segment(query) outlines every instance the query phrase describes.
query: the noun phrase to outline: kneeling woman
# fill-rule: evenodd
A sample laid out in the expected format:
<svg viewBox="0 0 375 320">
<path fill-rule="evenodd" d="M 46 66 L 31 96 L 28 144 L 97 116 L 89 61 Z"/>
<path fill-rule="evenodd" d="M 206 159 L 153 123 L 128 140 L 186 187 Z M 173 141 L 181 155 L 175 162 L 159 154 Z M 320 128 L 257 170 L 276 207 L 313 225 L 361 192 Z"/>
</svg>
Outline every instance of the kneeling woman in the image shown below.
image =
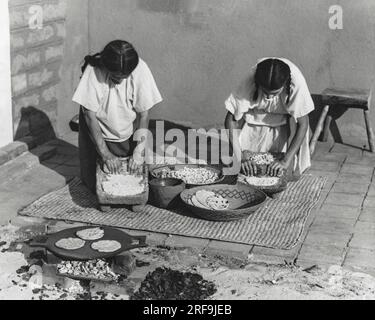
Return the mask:
<svg viewBox="0 0 375 320">
<path fill-rule="evenodd" d="M 266 58 L 259 61 L 246 78 L 227 100 L 225 104 L 228 111 L 225 124 L 226 128 L 235 132 L 239 129 L 239 134 L 235 134 L 233 138 L 238 140 L 242 153 L 242 170 L 245 175 L 256 175 L 256 166 L 246 158 L 246 151 L 255 152 L 272 152 L 285 154 L 283 158 L 268 167 L 268 174 L 275 176 L 288 169 L 292 170 L 294 175 L 298 176 L 311 166 L 309 146 L 309 119 L 308 114 L 314 110 L 314 104 L 304 77 L 299 69 L 290 60 L 279 58 Z"/>
<path fill-rule="evenodd" d="M 148 129 L 148 111 L 162 100 L 161 96 L 149 67 L 138 55 L 136 51 L 130 43 L 118 39 L 108 44 L 103 51 L 92 56 L 86 56 L 84 65 L 82 69 L 83 74 L 77 89 L 72 100 L 81 106 L 79 122 L 80 126 L 79 135 L 79 145 L 82 181 L 94 192 L 96 187 L 96 166 L 97 160 L 101 161 L 104 171 L 115 174 L 119 172 L 121 166 L 120 157 L 130 157 L 130 170 L 136 170 L 144 160 L 144 150 L 132 154 L 137 149 L 132 137 L 136 129 Z M 145 145 L 144 140 L 141 145 Z"/>
</svg>

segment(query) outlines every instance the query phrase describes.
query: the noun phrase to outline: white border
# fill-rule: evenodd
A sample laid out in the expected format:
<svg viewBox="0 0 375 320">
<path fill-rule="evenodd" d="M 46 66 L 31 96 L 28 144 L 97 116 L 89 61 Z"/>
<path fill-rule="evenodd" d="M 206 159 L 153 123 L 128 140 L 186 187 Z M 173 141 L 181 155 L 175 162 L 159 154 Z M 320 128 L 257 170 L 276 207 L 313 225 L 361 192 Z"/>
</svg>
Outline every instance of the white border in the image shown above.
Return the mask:
<svg viewBox="0 0 375 320">
<path fill-rule="evenodd" d="M 0 0 L 0 148 L 12 142 L 13 138 L 12 100 L 11 85 L 10 46 L 10 32 L 9 17 L 8 0 Z"/>
</svg>

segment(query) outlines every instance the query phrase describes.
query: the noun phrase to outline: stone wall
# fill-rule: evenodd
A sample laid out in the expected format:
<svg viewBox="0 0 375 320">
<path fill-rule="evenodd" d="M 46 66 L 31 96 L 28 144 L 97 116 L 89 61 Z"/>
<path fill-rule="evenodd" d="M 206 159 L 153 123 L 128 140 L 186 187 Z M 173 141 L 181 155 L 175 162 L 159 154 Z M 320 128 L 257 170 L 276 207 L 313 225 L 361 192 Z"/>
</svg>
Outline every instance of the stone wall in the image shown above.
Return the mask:
<svg viewBox="0 0 375 320">
<path fill-rule="evenodd" d="M 9 0 L 11 44 L 11 62 L 12 84 L 14 140 L 19 140 L 26 137 L 33 138 L 41 143 L 54 137 L 56 133 L 58 108 L 57 94 L 61 78 L 64 50 L 66 7 L 66 0 L 46 0 L 42 1 L 30 0 Z"/>
</svg>

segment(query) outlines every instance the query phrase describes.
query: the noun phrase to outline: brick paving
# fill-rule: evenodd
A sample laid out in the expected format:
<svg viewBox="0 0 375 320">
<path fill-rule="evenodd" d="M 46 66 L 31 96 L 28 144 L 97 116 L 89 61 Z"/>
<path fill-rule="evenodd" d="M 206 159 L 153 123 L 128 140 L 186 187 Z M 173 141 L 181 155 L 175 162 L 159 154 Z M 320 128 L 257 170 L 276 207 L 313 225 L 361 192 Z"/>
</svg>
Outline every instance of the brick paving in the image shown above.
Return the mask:
<svg viewBox="0 0 375 320">
<path fill-rule="evenodd" d="M 365 196 L 367 194 L 368 190 L 368 186 L 365 184 L 357 184 L 353 183 L 349 184 L 341 182 L 335 182 L 331 191 L 332 192 L 334 193 L 349 194 L 349 195 L 356 194 Z"/>
<path fill-rule="evenodd" d="M 375 218 L 374 209 L 363 209 L 359 217 L 359 221 L 367 222 L 371 223 L 375 223 Z"/>
<path fill-rule="evenodd" d="M 375 260 L 375 251 L 373 246 L 371 250 L 360 248 L 350 248 L 344 261 L 343 266 L 355 271 L 366 272 L 373 275 L 375 274 L 374 270 Z"/>
<path fill-rule="evenodd" d="M 298 256 L 298 260 L 306 261 L 310 261 L 311 265 L 329 264 L 336 265 L 340 265 L 344 257 L 344 249 L 342 246 L 326 245 L 308 244 L 304 244 Z"/>
<path fill-rule="evenodd" d="M 180 236 L 176 236 L 174 235 L 167 238 L 164 244 L 168 247 L 179 248 L 194 248 L 198 250 L 203 250 L 207 249 L 210 243 L 211 242 L 207 239 L 195 238 Z"/>
<path fill-rule="evenodd" d="M 328 180 L 318 204 L 311 214 L 299 244 L 291 250 L 279 250 L 239 244 L 178 236 L 172 236 L 165 234 L 127 230 L 130 234 L 146 235 L 150 245 L 181 248 L 192 247 L 204 254 L 222 255 L 242 259 L 272 263 L 296 262 L 302 266 L 322 265 L 320 266 L 341 265 L 351 269 L 375 274 L 375 183 L 374 179 L 375 159 L 374 155 L 356 148 L 337 144 L 332 147 L 320 143 L 317 148 L 310 174 L 315 175 L 326 176 Z M 24 218 L 14 218 L 18 210 L 43 195 L 62 186 L 75 176 L 79 176 L 79 166 L 76 134 L 72 134 L 66 142 L 58 141 L 52 141 L 45 148 L 57 147 L 56 154 L 51 158 L 42 160 L 40 165 L 28 171 L 23 177 L 18 177 L 15 184 L 0 183 L 0 196 L 3 200 L 0 211 L 0 216 L 3 220 L 13 218 L 14 224 L 26 223 Z M 49 232 L 57 231 L 73 225 L 51 221 Z"/>
<path fill-rule="evenodd" d="M 349 219 L 355 222 L 357 221 L 361 211 L 359 207 L 355 207 L 335 205 L 329 204 L 324 203 L 323 205 L 317 213 L 318 216 L 322 216 L 336 218 L 338 219 L 343 218 Z"/>
<path fill-rule="evenodd" d="M 215 240 L 211 240 L 208 245 L 204 250 L 205 253 L 209 255 L 223 255 L 227 256 L 241 259 L 246 260 L 253 249 L 254 246 L 250 245 L 234 243 L 230 242 L 219 241 Z"/>
</svg>

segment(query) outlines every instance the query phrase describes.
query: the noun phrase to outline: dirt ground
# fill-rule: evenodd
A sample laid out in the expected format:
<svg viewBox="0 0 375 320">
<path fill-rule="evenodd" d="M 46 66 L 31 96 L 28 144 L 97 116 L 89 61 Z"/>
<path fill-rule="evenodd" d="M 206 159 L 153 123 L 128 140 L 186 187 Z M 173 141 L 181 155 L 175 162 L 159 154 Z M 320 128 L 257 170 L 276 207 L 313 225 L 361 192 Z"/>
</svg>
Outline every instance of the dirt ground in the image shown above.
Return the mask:
<svg viewBox="0 0 375 320">
<path fill-rule="evenodd" d="M 201 274 L 205 280 L 215 282 L 217 289 L 217 293 L 209 299 L 216 300 L 282 300 L 342 300 L 346 299 L 355 300 L 375 299 L 375 278 L 369 275 L 361 273 L 354 273 L 337 266 L 331 266 L 328 270 L 318 267 L 303 269 L 295 265 L 271 265 L 250 263 L 234 259 L 225 259 L 218 257 L 207 257 L 197 253 L 190 249 L 178 250 L 162 247 L 149 247 L 131 251 L 138 261 L 138 268 L 127 278 L 127 286 L 134 291 L 147 274 L 161 265 L 175 270 L 195 272 Z M 94 292 L 78 281 L 69 281 L 67 285 L 43 285 L 40 266 L 37 261 L 31 261 L 25 252 L 24 235 L 18 228 L 9 225 L 0 228 L 0 300 L 129 300 L 129 295 L 122 293 L 113 293 L 113 289 L 105 292 L 105 286 L 101 291 Z M 27 271 L 23 270 L 26 266 Z"/>
</svg>

